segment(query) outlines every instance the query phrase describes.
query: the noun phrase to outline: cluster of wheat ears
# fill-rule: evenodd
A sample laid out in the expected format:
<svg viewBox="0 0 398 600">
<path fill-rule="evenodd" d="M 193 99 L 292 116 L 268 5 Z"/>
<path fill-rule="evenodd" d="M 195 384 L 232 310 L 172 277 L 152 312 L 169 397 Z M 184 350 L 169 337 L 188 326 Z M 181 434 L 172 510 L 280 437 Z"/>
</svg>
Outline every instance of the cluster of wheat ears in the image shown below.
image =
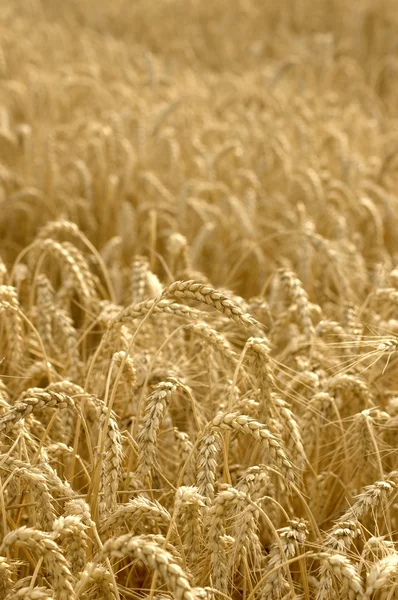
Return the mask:
<svg viewBox="0 0 398 600">
<path fill-rule="evenodd" d="M 398 597 L 398 85 L 398 8 L 395 0 L 112 0 L 0 0 L 0 600 L 170 600 L 391 600 Z"/>
</svg>

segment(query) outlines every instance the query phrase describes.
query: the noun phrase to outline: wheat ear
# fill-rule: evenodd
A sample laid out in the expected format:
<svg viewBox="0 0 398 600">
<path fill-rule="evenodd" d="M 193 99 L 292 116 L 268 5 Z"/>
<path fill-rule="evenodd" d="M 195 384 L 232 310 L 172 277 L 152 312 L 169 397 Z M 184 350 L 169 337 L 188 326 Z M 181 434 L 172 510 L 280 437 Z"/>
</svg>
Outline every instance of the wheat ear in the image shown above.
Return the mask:
<svg viewBox="0 0 398 600">
<path fill-rule="evenodd" d="M 153 540 L 143 536 L 133 537 L 129 534 L 108 540 L 104 545 L 100 558 L 105 557 L 110 557 L 123 558 L 129 556 L 142 561 L 147 568 L 160 575 L 164 582 L 170 589 L 177 600 L 195 600 L 195 595 L 186 575 L 171 553 Z"/>
</svg>

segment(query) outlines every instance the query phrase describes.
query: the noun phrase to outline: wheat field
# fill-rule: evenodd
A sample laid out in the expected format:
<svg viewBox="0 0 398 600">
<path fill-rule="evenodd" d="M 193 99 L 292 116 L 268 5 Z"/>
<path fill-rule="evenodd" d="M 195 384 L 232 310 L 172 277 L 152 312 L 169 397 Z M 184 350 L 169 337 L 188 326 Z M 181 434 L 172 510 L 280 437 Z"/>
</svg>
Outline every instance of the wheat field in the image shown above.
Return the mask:
<svg viewBox="0 0 398 600">
<path fill-rule="evenodd" d="M 390 600 L 398 598 L 398 6 L 393 0 L 0 0 L 0 600 Z"/>
</svg>

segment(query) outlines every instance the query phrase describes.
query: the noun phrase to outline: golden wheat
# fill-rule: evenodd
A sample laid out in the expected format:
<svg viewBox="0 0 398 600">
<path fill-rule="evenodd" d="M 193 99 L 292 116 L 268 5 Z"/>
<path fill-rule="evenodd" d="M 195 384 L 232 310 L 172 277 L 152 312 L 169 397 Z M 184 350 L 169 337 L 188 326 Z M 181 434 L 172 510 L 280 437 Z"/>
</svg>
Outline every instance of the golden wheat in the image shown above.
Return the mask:
<svg viewBox="0 0 398 600">
<path fill-rule="evenodd" d="M 278 0 L 165 0 L 0 1 L 0 600 L 167 600 L 335 600 L 391 600 L 398 597 L 398 426 L 397 357 L 398 343 L 397 44 L 398 9 L 395 0 Z"/>
</svg>

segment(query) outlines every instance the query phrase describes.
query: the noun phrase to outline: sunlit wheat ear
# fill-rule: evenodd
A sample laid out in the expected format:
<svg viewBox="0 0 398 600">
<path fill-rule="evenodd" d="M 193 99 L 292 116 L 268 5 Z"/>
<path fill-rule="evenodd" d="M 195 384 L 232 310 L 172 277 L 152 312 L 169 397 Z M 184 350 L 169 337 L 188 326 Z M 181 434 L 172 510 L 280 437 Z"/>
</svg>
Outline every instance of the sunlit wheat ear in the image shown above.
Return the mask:
<svg viewBox="0 0 398 600">
<path fill-rule="evenodd" d="M 272 488 L 270 473 L 270 469 L 264 465 L 257 465 L 248 468 L 242 475 L 236 484 L 236 488 L 249 496 L 252 500 L 256 501 L 265 495 L 271 495 L 267 494 L 267 490 Z"/>
<path fill-rule="evenodd" d="M 6 285 L 7 283 L 7 274 L 8 276 L 7 268 L 0 256 L 0 285 Z"/>
<path fill-rule="evenodd" d="M 41 274 L 36 278 L 36 298 L 37 320 L 37 328 L 44 344 L 51 347 L 53 343 L 53 325 L 52 320 L 55 308 L 55 293 L 52 285 L 48 278 L 45 275 Z"/>
<path fill-rule="evenodd" d="M 287 559 L 294 557 L 304 545 L 308 533 L 307 524 L 299 519 L 292 519 L 287 526 L 278 530 L 279 540 L 274 542 L 271 547 L 267 569 L 270 573 L 264 586 L 261 595 L 264 600 L 280 597 L 287 593 L 290 588 L 286 571 L 290 567 L 285 567 L 283 563 Z"/>
<path fill-rule="evenodd" d="M 56 471 L 50 465 L 44 452 L 39 458 L 39 466 L 33 466 L 25 462 L 11 456 L 9 453 L 0 455 L 1 464 L 3 468 L 12 471 L 21 469 L 22 476 L 27 474 L 36 480 L 37 488 L 34 493 L 37 494 L 36 499 L 40 494 L 47 495 L 46 486 L 51 492 L 52 496 L 58 495 L 66 500 L 70 499 L 76 495 L 68 482 L 60 478 Z M 41 498 L 41 504 L 38 508 L 41 517 L 47 523 L 51 522 L 53 511 L 45 512 L 46 504 L 49 500 L 48 495 L 46 499 Z M 37 452 L 37 446 L 34 446 L 34 451 Z M 43 482 L 43 478 L 46 485 Z"/>
<path fill-rule="evenodd" d="M 41 256 L 47 255 L 52 256 L 54 260 L 59 261 L 60 269 L 72 278 L 76 291 L 81 295 L 83 302 L 87 305 L 95 299 L 96 295 L 95 283 L 91 272 L 85 259 L 78 249 L 68 242 L 58 242 L 52 239 L 40 240 L 40 245 L 37 241 L 37 246 L 40 250 Z"/>
<path fill-rule="evenodd" d="M 382 462 L 380 454 L 379 443 L 376 436 L 376 423 L 377 411 L 364 410 L 354 416 L 353 423 L 353 430 L 349 432 L 352 436 L 352 441 L 354 452 L 359 450 L 359 455 L 357 458 L 357 465 L 359 470 L 367 464 L 377 470 L 380 478 L 384 477 Z"/>
<path fill-rule="evenodd" d="M 390 555 L 372 564 L 369 569 L 366 575 L 366 583 L 363 597 L 367 600 L 371 598 L 376 591 L 385 589 L 387 593 L 396 588 L 396 584 L 394 581 L 394 577 L 398 564 L 398 554 L 395 552 Z"/>
<path fill-rule="evenodd" d="M 3 555 L 8 551 L 12 550 L 14 546 L 21 546 L 34 552 L 36 556 L 43 559 L 45 567 L 51 575 L 56 600 L 66 600 L 75 598 L 73 586 L 73 579 L 68 562 L 60 550 L 56 542 L 52 539 L 51 535 L 32 528 L 21 527 L 5 535 L 0 550 L 0 554 Z"/>
<path fill-rule="evenodd" d="M 127 527 L 131 533 L 138 533 L 147 523 L 152 527 L 157 527 L 160 531 L 169 528 L 171 518 L 169 513 L 162 505 L 155 501 L 153 502 L 140 495 L 125 504 L 119 504 L 114 512 L 107 517 L 101 526 L 101 532 L 105 534 L 108 538 L 113 532 Z"/>
<path fill-rule="evenodd" d="M 394 543 L 389 540 L 384 536 L 372 536 L 364 543 L 361 558 L 361 559 L 365 560 L 369 558 L 375 559 L 379 559 L 384 558 L 394 553 Z"/>
<path fill-rule="evenodd" d="M 303 471 L 307 463 L 307 457 L 303 442 L 302 434 L 300 427 L 295 418 L 294 414 L 285 401 L 279 398 L 275 399 L 275 405 L 277 409 L 282 431 L 282 436 L 286 444 L 291 462 L 301 471 Z"/>
<path fill-rule="evenodd" d="M 6 558 L 0 556 L 0 593 L 4 599 L 12 588 L 13 584 L 12 569 L 9 564 Z"/>
<path fill-rule="evenodd" d="M 338 554 L 347 554 L 348 551 L 356 538 L 361 535 L 361 531 L 356 521 L 339 521 L 327 532 L 327 536 L 325 542 L 325 546 L 335 550 Z"/>
<path fill-rule="evenodd" d="M 86 563 L 84 571 L 81 573 L 75 589 L 79 594 L 84 591 L 85 588 L 93 585 L 98 596 L 106 600 L 116 600 L 116 591 L 112 581 L 111 575 L 109 571 L 106 567 L 90 562 Z"/>
<path fill-rule="evenodd" d="M 198 492 L 205 498 L 205 502 L 209 504 L 214 496 L 215 490 L 216 473 L 219 462 L 219 455 L 221 448 L 221 439 L 218 431 L 210 426 L 202 434 L 199 440 L 197 451 L 196 480 L 196 484 L 198 488 Z"/>
<path fill-rule="evenodd" d="M 32 388 L 23 394 L 21 400 L 14 404 L 10 410 L 0 418 L 0 433 L 5 434 L 14 428 L 20 420 L 29 416 L 32 412 L 41 410 L 46 407 L 51 408 L 56 408 L 60 409 L 66 407 L 75 408 L 75 402 L 66 394 L 42 390 L 41 388 Z"/>
<path fill-rule="evenodd" d="M 55 513 L 52 501 L 52 497 L 50 493 L 45 475 L 41 475 L 26 468 L 20 467 L 13 471 L 15 475 L 21 477 L 23 481 L 27 483 L 30 496 L 34 503 L 35 507 L 36 519 L 38 528 L 44 531 L 51 531 L 52 529 L 55 518 Z"/>
<path fill-rule="evenodd" d="M 74 238 L 76 242 L 76 240 L 80 240 L 81 234 L 77 225 L 71 221 L 67 221 L 64 219 L 60 219 L 58 220 L 49 222 L 40 229 L 37 235 L 37 239 L 43 240 L 53 238 Z"/>
<path fill-rule="evenodd" d="M 224 314 L 242 328 L 249 331 L 254 329 L 261 330 L 261 326 L 254 317 L 249 314 L 244 312 L 236 303 L 224 294 L 209 286 L 207 286 L 193 280 L 186 281 L 177 281 L 164 290 L 162 294 L 163 297 L 174 296 L 178 298 L 182 298 L 193 299 L 212 307 Z"/>
<path fill-rule="evenodd" d="M 266 339 L 250 337 L 246 343 L 246 357 L 257 384 L 260 389 L 261 399 L 260 409 L 258 415 L 259 419 L 265 422 L 274 414 L 274 405 L 272 392 L 274 391 L 276 383 L 270 356 L 270 348 Z"/>
<path fill-rule="evenodd" d="M 199 556 L 201 550 L 204 532 L 204 526 L 205 504 L 203 496 L 201 496 L 195 486 L 182 486 L 176 490 L 175 506 L 178 522 L 181 524 L 182 530 L 184 549 L 188 562 L 194 566 Z"/>
<path fill-rule="evenodd" d="M 53 366 L 44 360 L 40 360 L 31 364 L 31 366 L 24 371 L 24 379 L 20 381 L 18 386 L 15 386 L 15 391 L 22 393 L 24 389 L 36 386 L 41 382 L 48 382 L 49 376 L 55 378 L 56 378 L 56 372 Z"/>
<path fill-rule="evenodd" d="M 260 443 L 266 450 L 265 456 L 270 459 L 277 470 L 279 470 L 288 486 L 295 481 L 295 474 L 294 469 L 288 458 L 284 449 L 282 441 L 278 440 L 263 424 L 245 415 L 241 415 L 234 413 L 227 413 L 217 415 L 212 423 L 213 430 L 228 431 L 233 431 L 245 433 Z"/>
<path fill-rule="evenodd" d="M 86 563 L 87 541 L 88 539 L 86 531 L 87 527 L 82 521 L 80 517 L 76 515 L 71 516 L 61 517 L 53 523 L 54 540 L 58 539 L 60 544 L 64 549 L 65 556 L 70 565 L 72 574 L 76 576 L 83 571 Z"/>
<path fill-rule="evenodd" d="M 284 292 L 288 302 L 296 304 L 297 308 L 297 315 L 304 333 L 307 338 L 309 338 L 313 332 L 313 326 L 309 306 L 308 296 L 303 288 L 301 283 L 297 277 L 293 272 L 286 270 L 280 270 L 279 275 Z"/>
<path fill-rule="evenodd" d="M 347 334 L 341 325 L 336 321 L 321 320 L 316 326 L 314 331 L 316 336 L 323 340 L 332 351 L 336 352 L 336 344 L 340 344 L 340 347 L 348 354 L 352 354 L 352 348 L 345 345 L 348 339 L 351 343 L 351 338 Z"/>
<path fill-rule="evenodd" d="M 192 269 L 191 258 L 190 260 L 188 244 L 186 237 L 178 233 L 172 233 L 167 240 L 167 250 L 170 257 L 170 264 L 169 266 L 170 270 L 174 275 L 176 279 L 180 277 L 185 273 L 189 273 Z"/>
<path fill-rule="evenodd" d="M 231 514 L 232 509 L 239 501 L 244 499 L 244 494 L 231 487 L 222 491 L 215 497 L 207 515 L 207 524 L 208 530 L 207 537 L 206 552 L 210 551 L 210 563 L 209 565 L 213 586 L 223 593 L 227 593 L 230 578 L 232 574 L 229 566 L 230 560 L 230 553 L 235 545 L 235 540 L 231 536 L 226 537 L 226 520 Z"/>
<path fill-rule="evenodd" d="M 53 325 L 52 329 L 54 342 L 59 352 L 61 358 L 65 360 L 66 366 L 66 371 L 65 375 L 72 381 L 77 381 L 79 377 L 80 351 L 78 345 L 78 335 L 71 318 L 65 310 L 60 309 L 56 309 L 53 318 Z"/>
<path fill-rule="evenodd" d="M 322 600 L 325 598 L 332 598 L 339 588 L 339 582 L 343 587 L 343 592 L 349 600 L 355 600 L 362 597 L 363 593 L 363 589 L 362 582 L 353 565 L 348 558 L 337 553 L 333 554 L 332 553 L 322 552 L 317 556 L 321 562 L 321 572 L 319 586 L 317 590 L 317 600 Z"/>
<path fill-rule="evenodd" d="M 101 411 L 99 425 L 101 432 L 101 440 L 104 439 L 103 446 L 103 454 L 100 479 L 99 484 L 99 492 L 100 498 L 99 507 L 101 516 L 105 515 L 108 511 L 115 510 L 117 503 L 117 495 L 123 454 L 122 439 L 115 414 L 111 411 L 108 418 L 107 411 L 104 406 Z"/>
<path fill-rule="evenodd" d="M 5 352 L 9 357 L 10 364 L 15 366 L 20 365 L 23 357 L 24 345 L 24 341 L 23 322 L 20 313 L 20 307 L 19 302 L 15 288 L 11 286 L 2 285 L 0 288 L 0 318 L 3 322 L 6 333 L 6 338 L 8 342 Z"/>
<path fill-rule="evenodd" d="M 194 600 L 195 597 L 188 579 L 182 568 L 178 564 L 168 550 L 166 550 L 160 545 L 144 536 L 132 536 L 129 534 L 111 539 L 105 543 L 102 554 L 103 557 L 109 556 L 110 557 L 121 558 L 130 556 L 140 560 L 150 570 L 158 574 L 177 599 L 182 600 Z"/>
<path fill-rule="evenodd" d="M 259 518 L 260 512 L 258 508 L 254 503 L 249 501 L 250 496 L 240 499 L 235 508 L 232 518 L 235 522 L 230 532 L 233 539 L 235 540 L 230 557 L 230 568 L 232 572 L 232 577 L 243 564 L 247 563 L 258 564 L 263 561 L 263 549 L 259 537 Z"/>
<path fill-rule="evenodd" d="M 216 330 L 212 328 L 206 323 L 196 322 L 198 323 L 190 324 L 185 328 L 189 331 L 191 331 L 196 335 L 201 338 L 216 350 L 223 356 L 224 356 L 227 363 L 230 364 L 231 368 L 236 369 L 239 359 L 238 355 L 233 349 L 227 339 L 220 333 Z"/>
<path fill-rule="evenodd" d="M 348 405 L 350 411 L 354 411 L 354 407 L 358 407 L 357 411 L 368 408 L 372 405 L 372 395 L 368 385 L 360 376 L 345 374 L 340 374 L 331 377 L 327 382 L 326 386 L 329 393 L 336 397 L 341 397 Z"/>
<path fill-rule="evenodd" d="M 342 318 L 344 327 L 346 331 L 354 340 L 359 341 L 363 333 L 363 326 L 360 320 L 359 312 L 357 307 L 353 303 L 349 302 L 344 302 L 342 309 Z"/>
<path fill-rule="evenodd" d="M 369 513 L 382 508 L 395 491 L 397 486 L 396 480 L 398 476 L 398 472 L 394 471 L 388 475 L 388 479 L 381 481 L 377 481 L 376 483 L 366 486 L 360 494 L 354 498 L 354 502 L 352 504 L 344 513 L 340 518 L 345 521 L 354 519 L 360 521 Z"/>
<path fill-rule="evenodd" d="M 71 239 L 76 243 L 78 247 L 83 245 L 91 254 L 94 261 L 95 266 L 100 269 L 103 277 L 108 288 L 108 292 L 112 298 L 112 292 L 113 292 L 110 280 L 100 254 L 86 236 L 74 222 L 62 219 L 55 221 L 51 221 L 41 228 L 36 239 L 46 240 L 44 239 L 62 238 Z M 88 170 L 83 161 L 76 161 L 75 164 L 84 178 L 86 187 L 86 195 L 91 197 L 91 193 L 88 191 L 90 187 L 90 175 Z M 75 254 L 77 259 L 81 264 L 86 274 L 89 278 L 94 280 L 93 276 L 90 270 L 86 270 L 83 256 L 80 252 Z"/>
<path fill-rule="evenodd" d="M 120 351 L 113 354 L 112 359 L 113 363 L 119 367 L 123 369 L 123 372 L 131 389 L 133 389 L 136 385 L 137 380 L 137 376 L 136 369 L 134 365 L 134 360 L 130 357 L 124 351 Z"/>
<path fill-rule="evenodd" d="M 117 261 L 120 261 L 121 252 L 123 245 L 123 241 L 121 236 L 117 235 L 110 238 L 104 245 L 100 250 L 100 254 L 106 266 L 109 270 L 111 265 Z"/>
<path fill-rule="evenodd" d="M 51 600 L 54 596 L 52 590 L 51 590 L 44 586 L 36 586 L 32 587 L 31 585 L 27 586 L 23 585 L 27 582 L 20 580 L 14 588 L 12 595 L 6 596 L 12 600 Z"/>
<path fill-rule="evenodd" d="M 285 366 L 284 364 L 279 361 L 273 360 L 274 364 L 284 373 L 287 378 L 285 388 L 278 391 L 284 393 L 289 400 L 297 400 L 297 395 L 306 397 L 307 398 L 321 390 L 321 380 L 320 375 L 312 370 L 305 368 L 298 371 Z"/>
<path fill-rule="evenodd" d="M 167 409 L 176 390 L 176 386 L 170 382 L 161 382 L 147 399 L 144 414 L 141 420 L 140 429 L 137 440 L 138 446 L 137 478 L 144 480 L 148 476 L 156 460 L 157 438 L 158 432 L 164 418 Z"/>
<path fill-rule="evenodd" d="M 161 294 L 164 288 L 157 275 L 151 271 L 147 271 L 146 280 L 147 291 L 146 296 L 149 298 L 158 298 Z"/>
<path fill-rule="evenodd" d="M 188 435 L 184 432 L 179 431 L 175 426 L 173 429 L 179 455 L 181 458 L 181 464 L 182 468 L 185 468 L 183 482 L 186 485 L 193 483 L 195 476 L 193 463 L 194 455 L 193 449 L 193 445 Z"/>
<path fill-rule="evenodd" d="M 29 305 L 30 290 L 31 280 L 31 273 L 29 267 L 24 263 L 20 263 L 15 266 L 14 273 L 14 277 L 12 281 L 15 287 L 18 299 L 21 306 L 25 308 Z"/>
<path fill-rule="evenodd" d="M 133 260 L 131 270 L 131 303 L 138 303 L 144 300 L 145 296 L 146 280 L 146 275 L 149 269 L 149 262 L 148 258 L 144 256 L 136 255 Z"/>
<path fill-rule="evenodd" d="M 137 304 L 133 304 L 120 311 L 120 313 L 113 316 L 109 321 L 109 330 L 116 327 L 123 323 L 128 323 L 136 319 L 143 318 L 151 310 L 151 314 L 157 315 L 163 313 L 189 320 L 190 321 L 203 321 L 207 315 L 202 311 L 168 300 L 145 300 Z"/>
</svg>

